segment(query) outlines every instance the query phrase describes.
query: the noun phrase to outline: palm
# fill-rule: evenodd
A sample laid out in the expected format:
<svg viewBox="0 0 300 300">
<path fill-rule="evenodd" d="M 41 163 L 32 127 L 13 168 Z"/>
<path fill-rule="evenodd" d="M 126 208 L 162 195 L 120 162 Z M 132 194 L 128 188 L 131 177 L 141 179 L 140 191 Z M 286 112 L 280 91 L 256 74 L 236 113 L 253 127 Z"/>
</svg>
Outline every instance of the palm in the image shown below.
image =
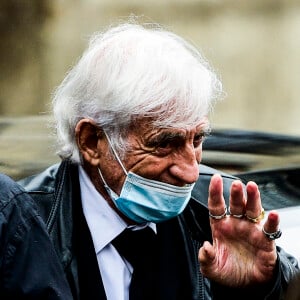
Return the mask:
<svg viewBox="0 0 300 300">
<path fill-rule="evenodd" d="M 275 243 L 267 239 L 262 231 L 262 224 L 250 222 L 247 218 L 236 218 L 228 215 L 218 220 L 211 218 L 210 222 L 212 231 L 213 240 L 213 244 L 205 242 L 199 253 L 199 257 L 201 268 L 203 275 L 221 284 L 228 286 L 246 286 L 260 282 L 265 282 L 271 280 L 276 261 L 276 254 Z M 222 189 L 220 189 L 219 183 L 212 182 L 210 190 L 209 209 L 216 212 L 212 214 L 220 215 L 222 211 L 224 212 L 224 200 L 222 196 Z M 240 201 L 240 210 L 247 211 L 247 202 L 244 198 L 241 193 L 234 191 L 231 194 L 230 205 L 236 209 Z M 276 214 L 272 214 L 271 220 L 268 219 L 266 226 L 270 226 L 270 222 L 276 221 L 277 227 L 278 217 Z M 261 210 L 260 197 L 258 197 L 256 203 L 253 207 L 259 206 L 259 210 Z M 223 206 L 221 210 L 217 207 Z M 211 189 L 217 189 L 212 191 Z"/>
</svg>

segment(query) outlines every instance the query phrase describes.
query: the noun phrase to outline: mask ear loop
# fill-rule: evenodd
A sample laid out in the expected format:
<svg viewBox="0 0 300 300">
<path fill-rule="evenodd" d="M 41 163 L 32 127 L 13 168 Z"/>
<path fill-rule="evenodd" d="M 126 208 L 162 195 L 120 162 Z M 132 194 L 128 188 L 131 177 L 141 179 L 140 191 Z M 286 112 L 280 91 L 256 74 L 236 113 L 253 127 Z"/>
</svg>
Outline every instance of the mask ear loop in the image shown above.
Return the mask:
<svg viewBox="0 0 300 300">
<path fill-rule="evenodd" d="M 128 173 L 120 159 L 116 151 L 112 145 L 112 144 L 105 130 L 103 130 L 104 133 L 111 148 L 116 159 L 122 168 L 126 176 L 128 175 Z"/>
<path fill-rule="evenodd" d="M 104 185 L 106 189 L 109 188 L 109 187 L 104 178 L 104 176 L 103 176 L 101 171 L 99 167 L 97 168 L 98 170 L 98 174 L 99 172 L 100 178 L 101 178 Z"/>
<path fill-rule="evenodd" d="M 108 186 L 108 185 L 105 180 L 99 167 L 97 168 L 98 170 L 98 174 L 99 172 L 100 178 L 101 178 L 105 188 L 107 192 L 110 196 L 113 201 L 115 201 L 113 200 L 119 196 Z"/>
<path fill-rule="evenodd" d="M 98 168 L 98 172 L 102 181 L 107 192 L 113 200 L 119 196 L 109 187 L 109 186 L 105 180 L 100 168 L 99 166 Z M 111 149 L 112 149 L 114 155 L 116 159 L 119 163 L 126 175 L 127 175 L 127 172 L 120 160 L 116 152 L 112 146 L 110 139 L 109 140 L 108 136 L 104 130 L 103 131 L 104 133 Z"/>
<path fill-rule="evenodd" d="M 126 177 L 128 173 L 127 171 L 123 165 L 112 144 L 106 132 L 103 130 L 104 133 L 111 149 L 112 149 L 114 155 L 116 159 L 120 165 L 122 169 L 126 175 Z M 98 167 L 98 172 L 103 183 L 105 188 L 112 198 L 113 200 L 115 195 L 115 197 L 119 197 L 118 196 L 114 191 L 113 192 L 106 182 L 102 173 L 100 167 Z"/>
</svg>

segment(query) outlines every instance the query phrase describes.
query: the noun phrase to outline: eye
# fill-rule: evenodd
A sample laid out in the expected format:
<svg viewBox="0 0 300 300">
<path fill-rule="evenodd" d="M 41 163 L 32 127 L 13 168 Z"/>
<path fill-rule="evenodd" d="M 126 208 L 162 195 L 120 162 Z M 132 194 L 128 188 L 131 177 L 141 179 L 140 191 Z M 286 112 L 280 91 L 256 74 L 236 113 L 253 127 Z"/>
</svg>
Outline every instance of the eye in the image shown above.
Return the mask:
<svg viewBox="0 0 300 300">
<path fill-rule="evenodd" d="M 167 139 L 169 138 L 161 140 L 156 146 L 155 149 L 157 154 L 160 155 L 167 155 L 173 151 L 175 149 L 179 147 L 181 143 L 180 142 L 178 139 Z"/>
<path fill-rule="evenodd" d="M 161 140 L 158 144 L 157 142 L 156 148 L 167 148 L 171 147 L 171 143 L 173 142 L 167 139 L 163 139 L 165 140 Z"/>
<path fill-rule="evenodd" d="M 172 135 L 173 134 L 164 134 L 152 140 L 147 143 L 147 146 L 153 150 L 151 151 L 157 155 L 162 156 L 163 156 L 167 155 L 177 148 L 183 143 L 180 137 Z"/>
</svg>

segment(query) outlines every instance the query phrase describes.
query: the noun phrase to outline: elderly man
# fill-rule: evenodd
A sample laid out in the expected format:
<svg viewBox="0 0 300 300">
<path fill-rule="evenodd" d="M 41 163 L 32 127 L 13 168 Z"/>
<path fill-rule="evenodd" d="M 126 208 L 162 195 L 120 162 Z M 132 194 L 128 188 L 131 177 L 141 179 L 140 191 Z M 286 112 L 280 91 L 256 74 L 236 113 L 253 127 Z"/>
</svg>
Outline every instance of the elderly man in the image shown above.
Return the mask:
<svg viewBox="0 0 300 300">
<path fill-rule="evenodd" d="M 53 107 L 60 154 L 62 162 L 33 177 L 25 179 L 22 183 L 39 205 L 60 258 L 75 299 L 144 300 L 149 299 L 213 299 L 224 298 L 278 299 L 296 271 L 296 261 L 277 248 L 274 240 L 280 236 L 279 217 L 276 212 L 270 213 L 266 221 L 262 223 L 264 213 L 258 188 L 255 183 L 249 182 L 245 188 L 239 180 L 226 175 L 213 174 L 215 170 L 200 166 L 203 140 L 210 128 L 208 115 L 215 101 L 221 94 L 221 84 L 214 72 L 196 49 L 182 38 L 155 25 L 121 24 L 93 37 L 88 48 L 76 65 L 68 74 L 54 95 Z M 228 211 L 222 193 L 231 201 Z M 202 204 L 208 194 L 208 208 Z"/>
</svg>

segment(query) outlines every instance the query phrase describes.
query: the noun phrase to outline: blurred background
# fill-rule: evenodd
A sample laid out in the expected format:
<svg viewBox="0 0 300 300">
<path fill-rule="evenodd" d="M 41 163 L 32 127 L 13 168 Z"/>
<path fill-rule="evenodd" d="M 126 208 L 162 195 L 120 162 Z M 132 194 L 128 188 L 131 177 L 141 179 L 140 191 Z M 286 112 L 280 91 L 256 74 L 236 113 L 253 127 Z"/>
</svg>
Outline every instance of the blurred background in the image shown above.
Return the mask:
<svg viewBox="0 0 300 300">
<path fill-rule="evenodd" d="M 91 34 L 128 17 L 132 14 L 142 16 L 142 20 L 160 23 L 191 41 L 201 50 L 221 78 L 227 95 L 225 99 L 218 103 L 211 117 L 213 128 L 235 128 L 279 133 L 300 136 L 299 116 L 300 112 L 300 2 L 296 0 L 239 0 L 150 0 L 0 0 L 0 30 L 1 34 L 0 57 L 0 171 L 17 178 L 58 160 L 51 147 L 53 142 L 47 123 L 49 116 L 49 104 L 53 90 L 61 81 L 70 67 L 75 63 L 85 47 Z"/>
</svg>

